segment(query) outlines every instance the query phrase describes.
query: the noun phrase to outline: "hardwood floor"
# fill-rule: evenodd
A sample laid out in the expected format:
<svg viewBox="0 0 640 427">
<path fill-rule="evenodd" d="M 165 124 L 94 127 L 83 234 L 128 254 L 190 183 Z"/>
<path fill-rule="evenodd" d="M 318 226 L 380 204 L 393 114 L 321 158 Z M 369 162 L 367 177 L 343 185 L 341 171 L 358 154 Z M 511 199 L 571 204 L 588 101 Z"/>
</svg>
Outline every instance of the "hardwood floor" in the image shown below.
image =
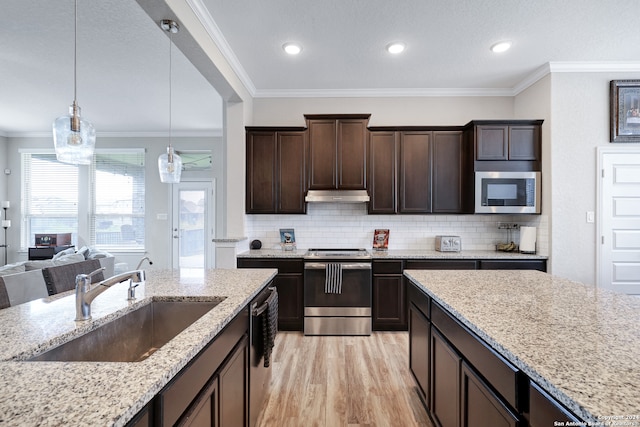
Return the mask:
<svg viewBox="0 0 640 427">
<path fill-rule="evenodd" d="M 272 359 L 272 380 L 257 425 L 261 427 L 282 426 L 316 426 L 321 427 L 364 426 L 433 427 L 415 389 L 415 382 L 408 369 L 408 332 L 375 332 L 370 336 L 361 337 L 305 336 L 299 332 L 278 332 Z"/>
</svg>

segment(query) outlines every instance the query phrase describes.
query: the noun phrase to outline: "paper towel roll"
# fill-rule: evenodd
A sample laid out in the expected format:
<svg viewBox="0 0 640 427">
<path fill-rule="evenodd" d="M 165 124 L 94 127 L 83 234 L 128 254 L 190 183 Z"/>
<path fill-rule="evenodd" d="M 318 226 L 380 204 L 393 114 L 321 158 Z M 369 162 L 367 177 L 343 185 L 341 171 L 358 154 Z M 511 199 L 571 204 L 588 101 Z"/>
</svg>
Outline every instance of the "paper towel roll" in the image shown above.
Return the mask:
<svg viewBox="0 0 640 427">
<path fill-rule="evenodd" d="M 520 252 L 525 253 L 536 253 L 536 227 L 522 226 L 520 228 L 520 242 L 519 246 Z"/>
</svg>

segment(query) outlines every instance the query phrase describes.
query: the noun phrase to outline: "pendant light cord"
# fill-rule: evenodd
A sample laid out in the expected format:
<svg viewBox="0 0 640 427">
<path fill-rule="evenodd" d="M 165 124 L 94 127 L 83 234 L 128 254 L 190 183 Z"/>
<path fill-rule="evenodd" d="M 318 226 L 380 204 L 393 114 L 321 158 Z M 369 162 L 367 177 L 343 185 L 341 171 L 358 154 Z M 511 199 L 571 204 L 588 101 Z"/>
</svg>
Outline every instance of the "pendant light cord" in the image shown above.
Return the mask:
<svg viewBox="0 0 640 427">
<path fill-rule="evenodd" d="M 78 22 L 77 13 L 77 0 L 75 0 L 74 15 L 74 105 L 77 105 L 77 20 Z"/>
<path fill-rule="evenodd" d="M 169 145 L 171 148 L 172 136 L 172 38 L 173 34 L 172 31 L 169 31 Z"/>
</svg>

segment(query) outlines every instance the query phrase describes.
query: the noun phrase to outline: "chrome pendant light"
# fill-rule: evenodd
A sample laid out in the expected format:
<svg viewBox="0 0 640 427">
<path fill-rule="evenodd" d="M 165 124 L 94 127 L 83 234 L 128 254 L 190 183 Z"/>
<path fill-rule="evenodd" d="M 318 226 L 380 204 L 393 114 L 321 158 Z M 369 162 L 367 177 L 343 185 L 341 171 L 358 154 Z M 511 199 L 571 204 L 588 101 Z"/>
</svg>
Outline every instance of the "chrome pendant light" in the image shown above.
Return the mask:
<svg viewBox="0 0 640 427">
<path fill-rule="evenodd" d="M 179 27 L 177 22 L 170 20 L 162 20 L 160 24 L 161 28 L 169 33 L 169 143 L 166 154 L 161 154 L 158 159 L 158 165 L 161 183 L 180 183 L 182 168 L 182 161 L 179 155 L 175 153 L 171 143 L 172 121 L 172 45 L 172 35 L 179 31 Z"/>
<path fill-rule="evenodd" d="M 55 151 L 58 160 L 65 163 L 87 165 L 91 163 L 94 151 L 96 135 L 95 129 L 89 121 L 81 118 L 81 109 L 77 102 L 77 0 L 75 0 L 74 17 L 74 97 L 72 105 L 69 108 L 69 114 L 57 118 L 53 124 L 53 134 Z"/>
</svg>

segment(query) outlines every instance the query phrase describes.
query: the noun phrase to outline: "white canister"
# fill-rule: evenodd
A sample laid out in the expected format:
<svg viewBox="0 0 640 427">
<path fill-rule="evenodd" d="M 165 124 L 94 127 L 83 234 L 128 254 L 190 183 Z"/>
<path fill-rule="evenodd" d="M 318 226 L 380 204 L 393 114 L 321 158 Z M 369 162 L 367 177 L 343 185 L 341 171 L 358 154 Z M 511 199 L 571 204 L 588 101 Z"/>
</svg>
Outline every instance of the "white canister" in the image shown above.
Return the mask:
<svg viewBox="0 0 640 427">
<path fill-rule="evenodd" d="M 527 253 L 536 254 L 536 247 L 537 231 L 536 227 L 524 226 L 520 226 L 520 240 L 519 249 L 521 253 Z"/>
</svg>

